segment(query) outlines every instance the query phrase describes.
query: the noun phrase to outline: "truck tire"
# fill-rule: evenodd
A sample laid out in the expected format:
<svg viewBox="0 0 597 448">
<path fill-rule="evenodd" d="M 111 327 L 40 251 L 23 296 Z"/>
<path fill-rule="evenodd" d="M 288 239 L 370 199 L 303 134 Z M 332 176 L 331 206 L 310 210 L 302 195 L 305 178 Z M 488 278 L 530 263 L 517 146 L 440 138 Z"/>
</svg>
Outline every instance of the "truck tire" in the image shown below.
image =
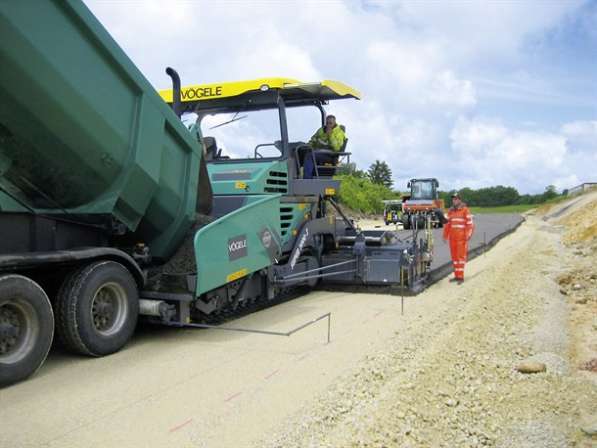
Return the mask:
<svg viewBox="0 0 597 448">
<path fill-rule="evenodd" d="M 57 296 L 56 311 L 56 330 L 61 341 L 68 350 L 75 353 L 98 357 L 113 353 L 124 347 L 131 337 L 135 329 L 138 317 L 139 307 L 137 285 L 128 270 L 122 264 L 112 261 L 98 261 L 73 272 L 63 284 Z"/>
<path fill-rule="evenodd" d="M 51 346 L 54 332 L 54 316 L 50 302 L 44 290 L 35 282 L 23 276 L 11 275 L 0 276 L 0 388 L 25 379 L 37 371 L 45 361 Z"/>
</svg>

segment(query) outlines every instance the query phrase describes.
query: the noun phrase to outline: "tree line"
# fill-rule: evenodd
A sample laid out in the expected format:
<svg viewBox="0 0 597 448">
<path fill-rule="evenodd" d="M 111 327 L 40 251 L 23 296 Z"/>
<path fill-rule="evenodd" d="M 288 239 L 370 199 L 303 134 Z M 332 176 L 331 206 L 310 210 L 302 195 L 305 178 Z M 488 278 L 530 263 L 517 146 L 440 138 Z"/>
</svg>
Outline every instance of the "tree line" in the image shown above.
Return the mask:
<svg viewBox="0 0 597 448">
<path fill-rule="evenodd" d="M 543 203 L 560 195 L 553 184 L 546 187 L 543 193 L 535 194 L 520 194 L 516 188 L 499 185 L 497 186 L 488 187 L 477 189 L 472 189 L 467 187 L 457 190 L 461 198 L 468 206 L 479 206 L 490 207 L 511 205 L 524 204 L 538 204 Z M 451 205 L 451 196 L 456 190 L 450 191 L 440 191 L 439 196 L 444 200 L 447 205 Z"/>
<path fill-rule="evenodd" d="M 347 175 L 360 179 L 369 179 L 373 184 L 381 185 L 389 189 L 393 186 L 392 171 L 387 163 L 388 162 L 376 160 L 369 168 L 366 172 L 357 168 L 355 163 L 342 164 L 341 171 Z"/>
<path fill-rule="evenodd" d="M 366 172 L 357 168 L 355 163 L 345 164 L 341 165 L 339 172 L 343 173 L 336 177 L 342 180 L 342 186 L 339 193 L 340 197 L 340 202 L 355 211 L 370 214 L 379 214 L 384 210 L 383 200 L 388 199 L 396 199 L 400 198 L 401 193 L 393 191 L 391 188 L 393 184 L 392 176 L 392 172 L 387 163 L 383 161 L 376 160 L 369 168 Z"/>
<path fill-rule="evenodd" d="M 341 166 L 342 177 L 344 181 L 344 194 L 341 193 L 341 201 L 353 209 L 373 213 L 383 210 L 382 199 L 393 199 L 401 197 L 401 192 L 393 189 L 392 170 L 385 161 L 376 160 L 367 171 L 359 170 L 355 163 L 345 164 Z M 524 204 L 540 204 L 559 196 L 555 186 L 551 184 L 545 188 L 544 192 L 537 194 L 520 194 L 515 187 L 498 185 L 479 189 L 463 188 L 458 191 L 462 200 L 470 206 L 491 207 Z M 439 192 L 440 199 L 444 199 L 446 206 L 451 206 L 451 196 L 456 190 Z M 568 190 L 564 190 L 561 195 L 566 195 Z"/>
</svg>

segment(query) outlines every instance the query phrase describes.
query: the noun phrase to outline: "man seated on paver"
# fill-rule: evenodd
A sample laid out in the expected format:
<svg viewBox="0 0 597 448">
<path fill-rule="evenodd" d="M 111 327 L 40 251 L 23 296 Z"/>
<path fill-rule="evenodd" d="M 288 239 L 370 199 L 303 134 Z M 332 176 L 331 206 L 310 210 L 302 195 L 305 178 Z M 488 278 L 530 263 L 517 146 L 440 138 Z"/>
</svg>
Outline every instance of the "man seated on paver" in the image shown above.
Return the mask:
<svg viewBox="0 0 597 448">
<path fill-rule="evenodd" d="M 346 137 L 342 127 L 336 123 L 336 117 L 333 115 L 328 115 L 325 122 L 325 126 L 318 129 L 314 135 L 310 139 L 309 144 L 314 150 L 313 155 L 309 154 L 305 154 L 304 167 L 304 179 L 312 179 L 315 173 L 314 158 L 317 165 L 322 165 L 327 163 L 332 164 L 336 164 L 336 157 L 328 152 L 319 150 L 331 150 L 335 152 L 339 152 L 344 144 Z"/>
</svg>

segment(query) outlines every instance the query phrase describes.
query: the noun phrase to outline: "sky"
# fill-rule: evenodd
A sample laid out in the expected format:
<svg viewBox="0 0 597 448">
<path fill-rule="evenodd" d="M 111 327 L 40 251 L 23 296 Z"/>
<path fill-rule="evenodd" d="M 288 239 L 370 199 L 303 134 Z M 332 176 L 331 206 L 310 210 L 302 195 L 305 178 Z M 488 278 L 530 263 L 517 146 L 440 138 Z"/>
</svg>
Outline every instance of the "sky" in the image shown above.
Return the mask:
<svg viewBox="0 0 597 448">
<path fill-rule="evenodd" d="M 597 1 L 570 0 L 554 1 L 358 1 L 354 0 L 284 1 L 83 0 L 156 89 L 171 86 L 164 72 L 166 66 L 177 68 L 185 85 L 279 76 L 314 82 L 326 79 L 340 80 L 361 91 L 363 100 L 333 101 L 327 108 L 346 128 L 352 159 L 363 170 L 376 160 L 385 160 L 392 170 L 396 189 L 405 189 L 407 180 L 414 177 L 437 177 L 443 190 L 504 185 L 516 187 L 520 193 L 540 193 L 551 183 L 559 190 L 597 179 Z"/>
</svg>

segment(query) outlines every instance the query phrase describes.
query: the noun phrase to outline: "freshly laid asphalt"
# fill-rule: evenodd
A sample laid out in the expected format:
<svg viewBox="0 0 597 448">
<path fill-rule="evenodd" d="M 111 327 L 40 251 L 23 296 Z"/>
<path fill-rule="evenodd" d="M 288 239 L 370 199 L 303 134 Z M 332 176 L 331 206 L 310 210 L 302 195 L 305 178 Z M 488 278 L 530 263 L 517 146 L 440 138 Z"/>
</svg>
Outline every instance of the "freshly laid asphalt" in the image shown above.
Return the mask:
<svg viewBox="0 0 597 448">
<path fill-rule="evenodd" d="M 475 229 L 468 247 L 468 258 L 469 260 L 479 255 L 488 250 L 494 245 L 503 237 L 515 230 L 525 219 L 519 214 L 482 214 L 474 216 Z M 442 236 L 443 229 L 433 229 L 434 239 L 434 254 L 430 274 L 430 284 L 448 275 L 452 272 L 452 267 L 448 244 L 443 241 Z M 405 230 L 398 231 L 400 238 L 406 238 L 413 231 Z M 389 228 L 392 226 L 382 226 L 381 228 Z"/>
</svg>

